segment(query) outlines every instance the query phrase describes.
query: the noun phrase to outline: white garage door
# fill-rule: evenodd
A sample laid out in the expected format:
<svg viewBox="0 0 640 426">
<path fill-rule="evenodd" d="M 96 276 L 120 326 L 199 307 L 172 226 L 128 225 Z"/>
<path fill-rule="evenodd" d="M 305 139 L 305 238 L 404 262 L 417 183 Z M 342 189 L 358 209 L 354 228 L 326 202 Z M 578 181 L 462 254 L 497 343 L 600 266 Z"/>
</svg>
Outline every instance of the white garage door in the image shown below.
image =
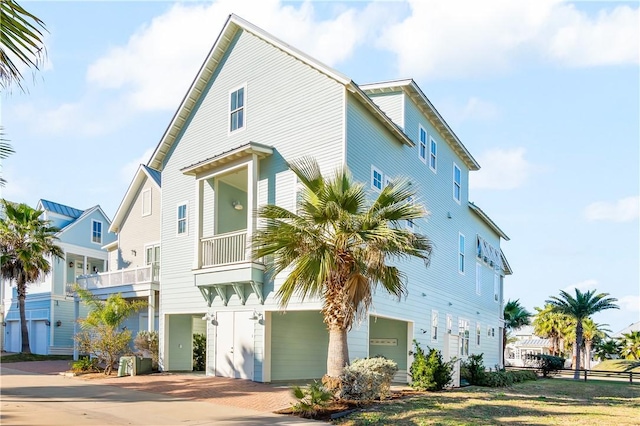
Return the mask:
<svg viewBox="0 0 640 426">
<path fill-rule="evenodd" d="M 46 326 L 45 320 L 36 320 L 31 322 L 31 326 L 29 336 L 30 344 L 30 348 L 32 353 L 45 355 L 48 354 L 48 335 L 49 327 Z"/>
<path fill-rule="evenodd" d="M 216 352 L 216 361 L 215 372 L 216 376 L 249 379 L 253 379 L 254 371 L 254 320 L 250 319 L 252 313 L 248 311 L 242 311 L 238 312 L 217 312 Z"/>
<path fill-rule="evenodd" d="M 21 342 L 20 325 L 20 321 L 8 321 L 5 329 L 6 333 L 6 338 L 5 343 L 6 347 L 6 351 L 11 352 L 21 352 Z"/>
</svg>

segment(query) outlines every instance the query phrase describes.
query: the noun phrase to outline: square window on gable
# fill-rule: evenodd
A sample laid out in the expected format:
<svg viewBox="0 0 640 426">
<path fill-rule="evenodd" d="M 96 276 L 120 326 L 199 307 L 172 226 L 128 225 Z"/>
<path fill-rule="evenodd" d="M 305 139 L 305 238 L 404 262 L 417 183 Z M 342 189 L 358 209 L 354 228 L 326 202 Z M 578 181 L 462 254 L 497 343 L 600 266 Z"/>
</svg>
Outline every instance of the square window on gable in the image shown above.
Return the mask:
<svg viewBox="0 0 640 426">
<path fill-rule="evenodd" d="M 426 130 L 421 126 L 423 125 L 419 125 L 419 140 L 418 151 L 420 160 L 426 164 L 427 160 L 427 135 Z"/>
<path fill-rule="evenodd" d="M 245 122 L 245 94 L 246 90 L 245 85 L 235 90 L 230 93 L 230 133 L 240 129 L 244 128 Z"/>
</svg>

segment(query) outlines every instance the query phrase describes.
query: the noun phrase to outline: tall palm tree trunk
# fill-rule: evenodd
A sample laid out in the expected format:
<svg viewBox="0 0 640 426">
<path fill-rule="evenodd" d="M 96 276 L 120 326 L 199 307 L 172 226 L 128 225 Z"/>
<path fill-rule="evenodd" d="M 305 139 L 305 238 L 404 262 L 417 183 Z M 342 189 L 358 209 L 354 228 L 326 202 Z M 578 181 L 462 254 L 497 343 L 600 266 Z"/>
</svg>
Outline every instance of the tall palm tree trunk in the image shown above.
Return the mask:
<svg viewBox="0 0 640 426">
<path fill-rule="evenodd" d="M 26 284 L 22 278 L 19 278 L 17 284 L 17 289 L 19 305 L 19 309 L 21 328 L 21 353 L 30 354 L 31 352 L 29 342 L 29 337 L 26 319 L 25 298 L 26 300 Z"/>
<path fill-rule="evenodd" d="M 579 381 L 580 377 L 580 360 L 581 356 L 580 351 L 582 343 L 582 337 L 583 333 L 582 324 L 582 319 L 577 319 L 576 330 L 575 353 L 575 366 L 574 379 Z"/>
<path fill-rule="evenodd" d="M 336 327 L 331 327 L 329 330 L 329 341 L 327 363 L 327 375 L 331 377 L 338 377 L 341 375 L 344 368 L 348 363 L 349 359 L 347 337 L 347 330 Z"/>
<path fill-rule="evenodd" d="M 584 367 L 586 370 L 590 370 L 591 352 L 591 341 L 587 340 L 585 340 L 585 355 L 584 353 L 585 360 Z"/>
</svg>

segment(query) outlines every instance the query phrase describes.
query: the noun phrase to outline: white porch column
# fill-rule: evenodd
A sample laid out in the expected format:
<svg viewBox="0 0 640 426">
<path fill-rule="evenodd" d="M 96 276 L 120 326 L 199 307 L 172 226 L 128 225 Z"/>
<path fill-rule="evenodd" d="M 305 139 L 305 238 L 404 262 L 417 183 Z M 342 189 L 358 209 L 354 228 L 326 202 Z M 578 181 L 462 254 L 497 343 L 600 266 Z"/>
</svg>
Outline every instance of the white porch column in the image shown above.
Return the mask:
<svg viewBox="0 0 640 426">
<path fill-rule="evenodd" d="M 156 292 L 154 290 L 150 290 L 150 294 L 148 297 L 148 322 L 147 329 L 149 332 L 154 331 L 155 325 L 155 296 Z"/>
<path fill-rule="evenodd" d="M 202 225 L 202 218 L 203 214 L 202 210 L 203 190 L 203 180 L 195 180 L 195 204 L 194 213 L 195 239 L 193 267 L 195 269 L 200 269 L 202 256 L 201 251 Z"/>
<path fill-rule="evenodd" d="M 74 322 L 73 326 L 74 336 L 76 336 L 78 332 L 79 307 L 80 300 L 77 295 L 74 298 Z M 74 338 L 73 355 L 73 360 L 77 361 L 79 358 L 79 350 L 77 341 Z"/>
<path fill-rule="evenodd" d="M 87 273 L 88 271 L 87 258 L 86 254 L 84 257 L 83 255 L 83 275 Z M 75 279 L 74 280 L 75 282 Z"/>
<path fill-rule="evenodd" d="M 256 228 L 257 202 L 257 183 L 259 175 L 259 157 L 254 153 L 251 160 L 248 165 L 247 170 L 247 201 L 248 205 L 247 212 L 247 237 L 246 260 L 252 260 L 251 252 L 252 250 L 251 245 L 253 234 Z"/>
</svg>

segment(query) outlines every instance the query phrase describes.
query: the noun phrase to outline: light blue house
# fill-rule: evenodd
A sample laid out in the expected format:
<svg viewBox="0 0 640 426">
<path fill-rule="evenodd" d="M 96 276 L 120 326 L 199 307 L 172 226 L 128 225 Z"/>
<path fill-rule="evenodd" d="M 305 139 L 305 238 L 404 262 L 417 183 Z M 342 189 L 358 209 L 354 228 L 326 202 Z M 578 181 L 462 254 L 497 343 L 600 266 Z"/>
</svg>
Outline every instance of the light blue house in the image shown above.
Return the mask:
<svg viewBox="0 0 640 426">
<path fill-rule="evenodd" d="M 476 205 L 469 201 L 469 173 L 481 167 L 412 79 L 362 85 L 238 17 L 231 15 L 146 166 L 162 175 L 160 234 L 159 325 L 161 369 L 167 370 L 192 370 L 193 333 L 207 332 L 207 374 L 264 381 L 320 378 L 326 371 L 328 334 L 320 316 L 320 300 L 292 300 L 285 313 L 280 310 L 275 294 L 284 277 L 266 278 L 264 264 L 250 256 L 249 243 L 259 223 L 253 212 L 267 202 L 295 210 L 298 183 L 285 162 L 304 156 L 314 156 L 324 173 L 331 173 L 337 166 L 347 165 L 357 180 L 369 183 L 372 195 L 397 176 L 407 176 L 416 187 L 419 199 L 430 211 L 429 217 L 405 225 L 432 238 L 436 248 L 429 269 L 417 260 L 399 264 L 408 277 L 408 296 L 399 301 L 381 292 L 375 295 L 369 317 L 349 332 L 350 358 L 383 355 L 399 363 L 398 381 L 407 381 L 412 340 L 442 350 L 448 359 L 484 352 L 486 365 L 500 364 L 503 280 L 511 271 L 499 245 L 509 237 Z M 121 205 L 124 212 L 133 198 Z"/>
<path fill-rule="evenodd" d="M 73 336 L 75 319 L 73 298 L 70 294 L 71 287 L 76 281 L 77 276 L 93 272 L 97 273 L 107 269 L 107 251 L 102 247 L 115 241 L 115 234 L 107 230 L 112 223 L 98 205 L 88 209 L 82 210 L 46 200 L 40 200 L 35 208 L 43 212 L 43 219 L 51 221 L 52 225 L 60 229 L 56 235 L 59 240 L 57 244 L 64 250 L 64 257 L 51 259 L 51 273 L 42 278 L 40 282 L 28 284 L 26 303 L 26 316 L 31 352 L 39 354 L 73 354 Z M 14 284 L 4 281 L 5 331 L 5 350 L 11 352 L 21 352 L 21 339 L 18 301 Z"/>
</svg>

